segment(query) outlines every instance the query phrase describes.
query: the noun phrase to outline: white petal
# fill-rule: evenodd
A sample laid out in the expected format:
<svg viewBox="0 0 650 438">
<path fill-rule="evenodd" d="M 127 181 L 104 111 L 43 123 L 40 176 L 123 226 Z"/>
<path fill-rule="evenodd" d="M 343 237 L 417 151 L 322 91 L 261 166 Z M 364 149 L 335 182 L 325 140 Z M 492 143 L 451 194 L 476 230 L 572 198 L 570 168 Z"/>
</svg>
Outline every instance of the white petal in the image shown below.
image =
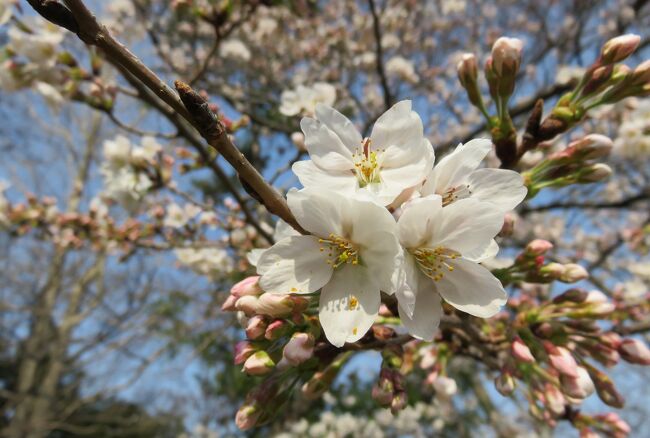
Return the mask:
<svg viewBox="0 0 650 438">
<path fill-rule="evenodd" d="M 486 247 L 479 247 L 472 251 L 463 254 L 463 258 L 478 263 L 496 256 L 499 250 L 499 247 L 496 241 L 493 238 L 487 245 Z"/>
<path fill-rule="evenodd" d="M 320 245 L 316 236 L 292 236 L 279 241 L 261 255 L 257 263 L 257 273 L 261 275 L 260 284 L 261 288 L 267 292 L 274 293 L 308 293 L 313 292 L 324 286 L 330 279 L 332 275 L 332 269 L 326 262 L 326 257 L 320 250 Z"/>
<path fill-rule="evenodd" d="M 425 281 L 429 279 L 421 274 L 412 255 L 408 253 L 404 253 L 402 258 L 400 258 L 400 264 L 394 275 L 394 281 L 396 285 L 396 290 L 395 294 L 399 305 L 406 313 L 411 318 L 414 311 L 418 291 L 421 286 L 420 282 L 423 278 Z"/>
<path fill-rule="evenodd" d="M 433 284 L 429 282 L 428 287 L 424 287 L 418 291 L 416 305 L 411 317 L 401 305 L 398 306 L 399 315 L 403 324 L 413 337 L 427 341 L 432 341 L 440 322 L 442 312 L 442 308 L 440 300 L 440 295 L 437 293 Z"/>
<path fill-rule="evenodd" d="M 361 135 L 351 121 L 341 113 L 327 105 L 319 104 L 316 107 L 316 118 L 323 123 L 339 137 L 342 142 L 350 151 L 355 152 L 361 145 L 362 139 Z"/>
<path fill-rule="evenodd" d="M 439 195 L 431 195 L 427 197 L 415 199 L 406 204 L 398 221 L 399 237 L 400 242 L 404 248 L 411 249 L 415 249 L 420 247 L 430 239 L 434 223 L 441 220 L 441 216 L 443 212 L 442 199 Z"/>
<path fill-rule="evenodd" d="M 403 162 L 398 166 L 388 158 L 384 159 L 380 175 L 382 180 L 387 187 L 391 187 L 393 191 L 398 191 L 398 194 L 405 189 L 419 184 L 423 182 L 430 170 L 434 160 L 433 149 L 427 139 L 422 142 L 428 146 L 413 156 L 412 160 L 408 162 Z"/>
<path fill-rule="evenodd" d="M 416 112 L 412 111 L 411 101 L 405 100 L 397 103 L 387 111 L 376 121 L 371 134 L 371 146 L 372 150 L 384 149 L 386 156 L 383 161 L 390 162 L 390 167 L 398 167 L 404 164 L 413 162 L 417 158 L 421 158 L 423 147 L 427 147 L 423 142 L 423 128 L 421 119 Z"/>
<path fill-rule="evenodd" d="M 267 249 L 252 249 L 247 255 L 247 259 L 249 263 L 253 266 L 257 266 L 259 259 L 261 256 Z"/>
<path fill-rule="evenodd" d="M 468 184 L 472 193 L 472 197 L 495 204 L 501 211 L 508 211 L 514 209 L 526 196 L 527 190 L 523 183 L 523 179 L 521 175 L 515 171 L 502 169 L 486 169 L 475 170 L 468 178 Z"/>
<path fill-rule="evenodd" d="M 442 193 L 449 188 L 455 187 L 462 183 L 467 179 L 471 172 L 478 168 L 480 164 L 492 147 L 491 141 L 487 139 L 476 139 L 464 144 L 459 144 L 455 150 L 440 160 L 428 177 L 422 189 L 422 195 L 428 195 L 434 193 Z"/>
<path fill-rule="evenodd" d="M 502 228 L 503 222 L 503 213 L 490 203 L 478 201 L 472 198 L 467 198 L 455 202 L 443 208 L 442 218 L 433 223 L 432 237 L 428 243 L 429 247 L 441 246 L 455 250 L 463 254 L 467 253 L 471 254 L 481 248 L 485 249 Z"/>
<path fill-rule="evenodd" d="M 278 219 L 275 226 L 273 236 L 275 241 L 281 240 L 287 237 L 300 235 L 301 234 L 282 219 Z"/>
<path fill-rule="evenodd" d="M 324 237 L 328 237 L 331 232 L 337 235 L 342 235 L 342 224 L 343 214 L 347 204 L 347 199 L 333 192 L 307 188 L 302 190 L 290 190 L 287 196 L 287 201 L 291 211 L 300 225 L 306 230 L 317 236 Z"/>
<path fill-rule="evenodd" d="M 319 318 L 326 337 L 334 346 L 341 347 L 347 342 L 354 342 L 362 338 L 372 325 L 378 313 L 380 304 L 380 293 L 379 288 L 372 280 L 363 266 L 346 265 L 336 270 L 328 284 L 322 289 L 319 306 Z M 351 298 L 356 299 L 356 303 L 351 303 Z"/>
<path fill-rule="evenodd" d="M 324 188 L 344 195 L 353 196 L 357 188 L 357 180 L 355 175 L 349 170 L 343 171 L 323 170 L 317 166 L 309 159 L 304 161 L 299 161 L 293 164 L 292 170 L 299 180 L 303 187 L 308 188 Z"/>
<path fill-rule="evenodd" d="M 485 318 L 490 317 L 497 313 L 506 302 L 507 295 L 500 282 L 484 267 L 476 263 L 461 258 L 453 261 L 454 271 L 445 273 L 442 279 L 436 283 L 437 289 L 440 294 L 446 301 L 457 309 L 475 316 Z"/>
<path fill-rule="evenodd" d="M 304 117 L 301 121 L 301 128 L 305 136 L 305 145 L 311 158 L 317 166 L 324 170 L 330 170 L 341 171 L 354 169 L 351 152 L 342 142 L 336 133 L 331 130 L 324 124 L 314 119 Z"/>
</svg>

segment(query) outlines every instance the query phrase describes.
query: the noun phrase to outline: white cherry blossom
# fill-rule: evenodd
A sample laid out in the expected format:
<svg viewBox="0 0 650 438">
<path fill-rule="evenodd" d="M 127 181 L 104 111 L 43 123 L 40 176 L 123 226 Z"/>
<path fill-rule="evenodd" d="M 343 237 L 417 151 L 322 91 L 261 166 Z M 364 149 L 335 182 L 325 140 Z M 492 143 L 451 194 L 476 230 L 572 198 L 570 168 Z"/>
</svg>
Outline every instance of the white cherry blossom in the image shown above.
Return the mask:
<svg viewBox="0 0 650 438">
<path fill-rule="evenodd" d="M 479 166 L 492 147 L 491 141 L 487 139 L 474 139 L 465 144 L 461 144 L 451 153 L 441 159 L 429 174 L 420 191 L 423 196 L 434 194 L 442 196 L 444 206 L 458 200 L 470 197 L 489 202 L 493 204 L 503 212 L 511 210 L 525 198 L 527 191 L 523 183 L 523 179 L 519 173 L 505 169 L 479 168 Z"/>
<path fill-rule="evenodd" d="M 297 222 L 312 235 L 289 236 L 277 242 L 260 256 L 257 265 L 257 271 L 261 276 L 260 285 L 266 292 L 282 294 L 293 293 L 298 294 L 311 293 L 320 289 L 319 318 L 327 338 L 335 347 L 360 339 L 372 325 L 378 313 L 380 304 L 380 290 L 390 293 L 394 290 L 392 276 L 395 269 L 399 250 L 394 219 L 386 209 L 368 201 L 352 199 L 336 193 L 322 190 L 305 189 L 300 191 L 291 191 L 288 195 L 288 204 Z"/>
<path fill-rule="evenodd" d="M 343 195 L 369 199 L 381 205 L 389 205 L 404 190 L 419 185 L 430 170 L 434 160 L 434 153 L 430 142 L 424 137 L 421 118 L 411 109 L 411 101 L 405 100 L 394 105 L 377 120 L 369 137 L 364 139 L 351 122 L 342 114 L 328 106 L 320 105 L 316 107 L 316 119 L 304 118 L 300 124 L 305 136 L 305 144 L 311 159 L 295 163 L 292 168 L 303 186 L 310 188 L 327 188 Z"/>
<path fill-rule="evenodd" d="M 286 116 L 307 115 L 313 115 L 315 111 L 317 104 L 333 105 L 336 99 L 336 88 L 330 84 L 323 82 L 318 82 L 311 86 L 299 85 L 296 89 L 283 91 L 281 98 L 281 105 L 279 109 L 280 113 Z"/>
<path fill-rule="evenodd" d="M 471 198 L 460 200 L 443 208 L 443 199 L 438 194 L 414 200 L 405 208 L 398 222 L 399 239 L 404 249 L 403 281 L 397 291 L 399 312 L 402 322 L 414 337 L 431 341 L 442 315 L 441 298 L 459 310 L 478 317 L 486 318 L 494 315 L 506 301 L 506 294 L 500 282 L 489 271 L 478 263 L 496 252 L 493 238 L 499 231 L 503 222 L 503 213 L 492 204 Z"/>
</svg>

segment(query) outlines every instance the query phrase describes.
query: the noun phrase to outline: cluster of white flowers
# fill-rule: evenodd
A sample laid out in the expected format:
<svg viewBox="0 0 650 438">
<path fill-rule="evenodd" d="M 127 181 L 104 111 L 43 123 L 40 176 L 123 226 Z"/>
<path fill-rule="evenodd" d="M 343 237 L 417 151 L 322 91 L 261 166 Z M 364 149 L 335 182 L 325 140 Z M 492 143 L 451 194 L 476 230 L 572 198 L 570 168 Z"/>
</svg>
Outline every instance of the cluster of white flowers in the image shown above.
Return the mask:
<svg viewBox="0 0 650 438">
<path fill-rule="evenodd" d="M 223 57 L 232 59 L 239 60 L 246 62 L 250 60 L 252 55 L 249 49 L 241 40 L 237 39 L 230 39 L 221 43 L 220 48 L 220 53 Z"/>
<path fill-rule="evenodd" d="M 382 291 L 398 298 L 401 321 L 414 337 L 432 340 L 442 312 L 441 298 L 461 311 L 480 317 L 489 317 L 497 313 L 507 298 L 501 284 L 480 262 L 495 255 L 499 249 L 494 239 L 502 226 L 505 214 L 524 199 L 526 192 L 521 176 L 514 171 L 478 168 L 491 148 L 490 140 L 475 140 L 460 146 L 434 166 L 433 146 L 424 136 L 421 118 L 412 110 L 410 100 L 396 104 L 377 120 L 369 138 L 363 138 L 351 122 L 339 112 L 325 105 L 316 105 L 314 118 L 303 118 L 301 125 L 311 160 L 294 163 L 293 170 L 305 189 L 289 191 L 287 198 L 290 210 L 309 235 L 288 235 L 263 252 L 256 261 L 261 287 L 267 292 L 279 294 L 302 294 L 320 291 L 319 318 L 327 338 L 335 347 L 360 339 L 369 330 L 378 314 Z"/>
<path fill-rule="evenodd" d="M 6 33 L 9 38 L 7 45 L 2 49 L 9 50 L 14 58 L 6 60 L 0 64 L 0 89 L 13 91 L 32 86 L 50 102 L 60 103 L 63 99 L 58 90 L 50 84 L 61 82 L 60 73 L 55 67 L 58 47 L 63 40 L 64 34 L 60 27 L 47 23 L 40 23 L 30 27 L 30 32 L 23 27 L 11 25 Z M 11 2 L 5 2 L 0 8 L 0 25 L 4 18 L 11 16 Z"/>
<path fill-rule="evenodd" d="M 164 226 L 175 228 L 179 228 L 184 226 L 189 222 L 197 217 L 202 211 L 202 209 L 194 204 L 188 203 L 181 207 L 175 203 L 169 204 L 166 209 L 166 214 L 163 222 Z"/>
<path fill-rule="evenodd" d="M 632 101 L 636 106 L 630 113 L 626 115 L 618 130 L 618 135 L 615 141 L 615 151 L 624 157 L 631 158 L 647 157 L 650 153 L 650 102 L 646 99 Z"/>
<path fill-rule="evenodd" d="M 387 409 L 378 410 L 368 417 L 355 416 L 348 412 L 336 414 L 328 411 L 322 413 L 317 421 L 310 424 L 305 418 L 291 424 L 286 428 L 286 432 L 274 435 L 274 438 L 286 438 L 307 436 L 314 437 L 370 437 L 374 438 L 407 436 L 422 437 L 433 431 L 440 432 L 445 424 L 441 417 L 445 414 L 434 404 L 419 402 L 414 405 L 408 405 L 394 416 Z"/>
<path fill-rule="evenodd" d="M 280 113 L 286 116 L 306 115 L 309 116 L 313 115 L 318 104 L 333 105 L 336 100 L 336 88 L 330 84 L 322 82 L 317 82 L 311 87 L 300 85 L 296 88 L 292 90 L 284 90 L 281 96 L 281 104 L 279 108 Z"/>
<path fill-rule="evenodd" d="M 152 187 L 153 183 L 145 172 L 141 171 L 140 167 L 154 161 L 157 155 L 162 149 L 153 137 L 143 137 L 141 145 L 133 145 L 127 137 L 119 135 L 114 139 L 105 141 L 103 145 L 104 160 L 100 170 L 104 180 L 104 197 L 114 200 L 128 210 L 134 210 L 147 192 Z"/>
<path fill-rule="evenodd" d="M 180 248 L 175 250 L 175 254 L 179 262 L 192 270 L 197 274 L 207 276 L 215 279 L 222 278 L 223 276 L 232 272 L 234 268 L 234 264 L 227 251 L 221 248 L 211 248 Z"/>
</svg>

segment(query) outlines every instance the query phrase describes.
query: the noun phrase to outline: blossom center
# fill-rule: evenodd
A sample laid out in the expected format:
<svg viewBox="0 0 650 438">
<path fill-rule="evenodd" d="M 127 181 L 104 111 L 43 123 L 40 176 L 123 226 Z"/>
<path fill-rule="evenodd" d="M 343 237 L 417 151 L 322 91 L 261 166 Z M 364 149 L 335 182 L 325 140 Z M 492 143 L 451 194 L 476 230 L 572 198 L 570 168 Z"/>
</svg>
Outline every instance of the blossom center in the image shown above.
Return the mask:
<svg viewBox="0 0 650 438">
<path fill-rule="evenodd" d="M 327 239 L 320 238 L 319 240 L 321 252 L 327 252 L 326 263 L 334 268 L 337 268 L 344 264 L 348 264 L 357 265 L 359 262 L 359 252 L 357 247 L 350 241 L 344 238 L 331 233 Z"/>
<path fill-rule="evenodd" d="M 443 206 L 448 205 L 458 200 L 470 197 L 472 192 L 468 184 L 462 184 L 456 187 L 448 188 L 445 192 L 441 193 Z"/>
<path fill-rule="evenodd" d="M 440 246 L 432 249 L 430 248 L 419 248 L 411 251 L 421 271 L 427 276 L 435 281 L 441 280 L 447 272 L 451 272 L 454 270 L 453 261 L 461 256 L 459 253 L 451 249 Z"/>
<path fill-rule="evenodd" d="M 381 182 L 380 175 L 381 164 L 379 159 L 381 151 L 374 151 L 370 150 L 371 138 L 365 138 L 362 142 L 361 149 L 356 151 L 352 156 L 355 168 L 354 170 L 358 180 L 359 186 L 362 188 L 372 183 L 377 183 Z"/>
</svg>

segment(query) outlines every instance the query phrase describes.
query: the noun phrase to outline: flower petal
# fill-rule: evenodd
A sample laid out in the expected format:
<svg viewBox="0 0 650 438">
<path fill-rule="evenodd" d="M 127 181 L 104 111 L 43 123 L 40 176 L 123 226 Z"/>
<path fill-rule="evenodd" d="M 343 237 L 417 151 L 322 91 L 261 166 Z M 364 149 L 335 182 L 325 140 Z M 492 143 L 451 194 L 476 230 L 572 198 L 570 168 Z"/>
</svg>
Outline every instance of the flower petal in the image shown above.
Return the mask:
<svg viewBox="0 0 650 438">
<path fill-rule="evenodd" d="M 327 171 L 322 169 L 315 165 L 313 161 L 309 160 L 305 160 L 293 163 L 292 170 L 297 177 L 304 188 L 321 188 L 325 187 L 329 190 L 352 197 L 356 191 L 357 185 L 357 180 L 354 174 L 349 171 Z"/>
<path fill-rule="evenodd" d="M 438 195 L 431 195 L 426 197 L 415 199 L 409 202 L 404 206 L 403 211 L 398 221 L 399 237 L 400 242 L 404 248 L 411 249 L 419 248 L 429 240 L 433 231 L 433 224 L 440 219 L 443 213 L 442 198 Z"/>
<path fill-rule="evenodd" d="M 434 284 L 429 280 L 428 282 L 422 281 L 422 288 L 418 291 L 416 305 L 411 316 L 402 306 L 400 302 L 398 306 L 399 315 L 403 324 L 413 337 L 427 341 L 432 341 L 439 325 L 442 313 L 442 308 L 440 300 L 440 296 L 436 291 Z"/>
<path fill-rule="evenodd" d="M 319 318 L 326 337 L 334 346 L 341 347 L 347 342 L 354 342 L 362 338 L 372 325 L 378 313 L 380 304 L 380 290 L 370 276 L 367 270 L 362 266 L 345 265 L 335 271 L 329 283 L 323 287 L 320 297 L 319 310 Z"/>
<path fill-rule="evenodd" d="M 455 202 L 443 208 L 442 217 L 432 223 L 432 237 L 428 243 L 429 247 L 441 246 L 455 250 L 462 254 L 472 253 L 480 248 L 486 249 L 492 240 L 501 229 L 503 224 L 503 213 L 490 203 L 482 202 L 472 198 L 466 198 Z"/>
<path fill-rule="evenodd" d="M 310 188 L 306 188 L 301 190 L 290 190 L 287 196 L 287 201 L 291 211 L 300 225 L 306 230 L 320 237 L 328 237 L 331 232 L 340 236 L 343 231 L 342 225 L 343 215 L 347 205 L 347 199 L 337 193 Z M 345 212 L 346 216 L 350 212 Z"/>
<path fill-rule="evenodd" d="M 279 241 L 262 253 L 257 262 L 257 273 L 261 275 L 260 284 L 261 288 L 267 292 L 284 294 L 291 293 L 308 293 L 316 291 L 325 285 L 330 279 L 332 275 L 332 268 L 326 262 L 326 258 L 320 250 L 320 245 L 316 236 L 292 236 Z"/>
<path fill-rule="evenodd" d="M 346 117 L 332 107 L 322 104 L 318 104 L 315 111 L 317 119 L 324 124 L 339 137 L 344 146 L 354 153 L 360 146 L 361 148 L 362 139 L 361 135 L 352 122 Z"/>
<path fill-rule="evenodd" d="M 496 256 L 499 250 L 499 246 L 493 238 L 485 247 L 479 247 L 472 251 L 463 254 L 463 258 L 478 263 Z"/>
<path fill-rule="evenodd" d="M 435 193 L 442 194 L 446 189 L 458 186 L 465 181 L 472 171 L 478 168 L 481 162 L 489 152 L 492 146 L 491 140 L 485 139 L 474 139 L 465 144 L 459 144 L 455 150 L 451 153 L 442 158 L 429 175 L 421 191 L 423 195 L 427 195 Z"/>
<path fill-rule="evenodd" d="M 412 255 L 405 252 L 399 260 L 400 262 L 398 268 L 394 274 L 393 280 L 396 286 L 395 294 L 399 304 L 409 317 L 412 317 L 415 307 L 417 294 L 421 286 L 420 281 L 424 280 L 426 281 L 429 279 L 421 274 Z"/>
<path fill-rule="evenodd" d="M 490 317 L 497 313 L 506 302 L 507 295 L 499 280 L 494 277 L 489 270 L 479 264 L 460 258 L 453 261 L 454 271 L 445 273 L 441 280 L 436 283 L 437 289 L 440 294 L 446 301 L 457 309 L 475 316 L 485 318 Z"/>
<path fill-rule="evenodd" d="M 391 167 L 400 167 L 405 164 L 411 163 L 422 156 L 421 150 L 427 146 L 423 141 L 423 127 L 422 122 L 418 114 L 412 110 L 411 100 L 405 100 L 395 104 L 375 122 L 371 135 L 371 148 L 375 150 L 384 149 L 384 162 Z"/>
<path fill-rule="evenodd" d="M 308 118 L 303 118 L 300 125 L 305 137 L 305 145 L 311 158 L 317 166 L 324 170 L 328 170 L 341 171 L 354 169 L 351 152 L 342 142 L 338 135 L 324 124 L 314 119 Z"/>
<path fill-rule="evenodd" d="M 484 168 L 472 172 L 468 179 L 468 184 L 472 193 L 472 197 L 494 204 L 503 211 L 508 211 L 514 209 L 526 196 L 527 190 L 523 183 L 523 179 L 521 175 L 515 171 L 503 169 L 492 169 Z"/>
</svg>

